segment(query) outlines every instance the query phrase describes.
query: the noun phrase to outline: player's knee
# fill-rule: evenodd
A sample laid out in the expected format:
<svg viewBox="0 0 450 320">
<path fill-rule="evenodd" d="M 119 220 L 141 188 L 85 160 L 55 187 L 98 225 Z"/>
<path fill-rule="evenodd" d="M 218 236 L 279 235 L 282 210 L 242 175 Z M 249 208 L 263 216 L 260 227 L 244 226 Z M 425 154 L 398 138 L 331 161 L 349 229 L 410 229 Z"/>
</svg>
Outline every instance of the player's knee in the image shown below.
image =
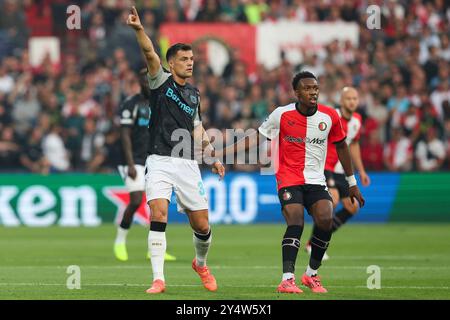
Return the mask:
<svg viewBox="0 0 450 320">
<path fill-rule="evenodd" d="M 201 234 L 208 234 L 209 230 L 210 232 L 210 227 L 208 223 L 200 225 L 197 226 L 194 226 L 193 229 L 196 233 Z"/>
<path fill-rule="evenodd" d="M 150 204 L 151 217 L 152 221 L 165 221 L 167 218 L 167 211 L 166 209 L 159 206 L 158 205 Z"/>
<path fill-rule="evenodd" d="M 138 210 L 139 206 L 140 205 L 130 202 L 128 205 L 129 210 L 132 212 L 136 212 Z"/>
<path fill-rule="evenodd" d="M 136 209 L 140 206 L 142 199 L 142 195 L 140 194 L 136 195 L 131 195 L 130 197 L 130 201 L 129 205 Z"/>
<path fill-rule="evenodd" d="M 315 223 L 317 226 L 319 228 L 327 231 L 332 229 L 333 222 L 332 215 L 328 216 L 322 215 L 324 216 L 317 216 L 315 219 Z"/>
<path fill-rule="evenodd" d="M 303 212 L 298 212 L 300 211 L 296 209 L 298 208 L 290 208 L 286 206 L 286 207 L 283 208 L 283 214 L 286 220 L 287 225 L 297 225 L 302 226 L 304 225 L 304 221 Z"/>
</svg>

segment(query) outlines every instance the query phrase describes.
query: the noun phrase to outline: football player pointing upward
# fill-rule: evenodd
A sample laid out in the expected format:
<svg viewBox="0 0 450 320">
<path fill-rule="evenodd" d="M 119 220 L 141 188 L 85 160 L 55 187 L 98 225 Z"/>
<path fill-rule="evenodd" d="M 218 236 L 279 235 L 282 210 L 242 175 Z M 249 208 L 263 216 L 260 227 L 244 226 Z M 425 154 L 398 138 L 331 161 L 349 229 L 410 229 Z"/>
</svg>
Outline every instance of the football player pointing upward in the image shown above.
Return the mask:
<svg viewBox="0 0 450 320">
<path fill-rule="evenodd" d="M 153 283 L 146 293 L 157 294 L 165 292 L 164 257 L 166 249 L 166 232 L 168 209 L 173 189 L 175 189 L 178 211 L 186 213 L 193 230 L 193 239 L 195 251 L 195 257 L 192 263 L 192 267 L 199 276 L 205 288 L 210 291 L 217 291 L 217 284 L 206 263 L 207 256 L 212 239 L 208 216 L 208 204 L 198 164 L 194 157 L 194 143 L 193 139 L 188 139 L 188 145 L 180 151 L 178 147 L 179 141 L 173 141 L 172 136 L 176 133 L 182 131 L 187 137 L 201 136 L 202 151 L 206 149 L 212 149 L 201 122 L 199 91 L 187 82 L 188 78 L 192 77 L 194 62 L 193 52 L 191 46 L 184 44 L 175 44 L 168 49 L 166 56 L 170 69 L 170 73 L 164 72 L 159 58 L 150 39 L 145 33 L 137 12 L 134 6 L 126 22 L 135 30 L 137 40 L 143 52 L 147 66 L 150 91 L 150 101 L 153 107 L 152 125 L 150 126 L 149 153 L 146 162 L 146 189 L 147 199 L 151 212 L 151 220 L 149 236 L 149 243 L 153 276 Z M 213 167 L 222 178 L 226 171 L 220 161 L 215 161 Z"/>
</svg>

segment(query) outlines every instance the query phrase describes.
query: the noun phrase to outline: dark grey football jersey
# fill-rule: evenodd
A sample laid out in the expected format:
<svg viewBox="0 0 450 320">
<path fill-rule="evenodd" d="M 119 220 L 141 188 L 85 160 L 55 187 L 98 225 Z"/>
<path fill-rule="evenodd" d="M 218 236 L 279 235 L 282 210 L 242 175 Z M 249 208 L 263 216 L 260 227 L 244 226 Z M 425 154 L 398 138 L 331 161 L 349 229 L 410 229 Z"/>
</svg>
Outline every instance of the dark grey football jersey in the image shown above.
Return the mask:
<svg viewBox="0 0 450 320">
<path fill-rule="evenodd" d="M 151 92 L 150 99 L 153 115 L 150 127 L 149 154 L 180 157 L 190 159 L 194 159 L 194 151 L 192 134 L 195 126 L 201 124 L 200 107 L 200 95 L 198 89 L 187 83 L 183 86 L 176 83 L 171 74 L 166 72 L 160 67 L 158 74 L 153 78 L 148 76 Z M 181 152 L 172 152 L 179 142 L 183 139 L 189 138 L 188 148 L 186 148 L 187 139 L 183 144 L 184 148 L 181 148 Z"/>
<path fill-rule="evenodd" d="M 151 109 L 149 100 L 143 94 L 136 94 L 138 95 L 131 96 L 124 100 L 120 108 L 120 122 L 121 126 L 126 126 L 131 128 L 131 137 L 133 157 L 135 164 L 145 165 L 145 163 L 148 152 L 149 134 L 149 127 L 151 116 Z M 125 159 L 123 156 L 120 163 L 125 164 Z"/>
</svg>

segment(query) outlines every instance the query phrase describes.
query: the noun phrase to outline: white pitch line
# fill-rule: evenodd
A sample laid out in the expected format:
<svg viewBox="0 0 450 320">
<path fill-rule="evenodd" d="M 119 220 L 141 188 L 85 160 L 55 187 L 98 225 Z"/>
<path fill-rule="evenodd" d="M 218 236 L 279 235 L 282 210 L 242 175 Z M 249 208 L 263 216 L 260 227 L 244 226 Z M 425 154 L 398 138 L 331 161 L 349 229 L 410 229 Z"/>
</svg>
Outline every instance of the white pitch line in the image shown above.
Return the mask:
<svg viewBox="0 0 450 320">
<path fill-rule="evenodd" d="M 380 266 L 381 269 L 388 270 L 450 270 L 450 266 Z M 103 266 L 97 265 L 88 265 L 86 266 L 80 265 L 80 269 L 148 269 L 152 266 L 124 265 Z M 213 269 L 246 269 L 250 270 L 265 269 L 279 269 L 281 266 L 261 266 L 257 265 L 251 266 L 228 266 L 210 265 L 209 267 Z M 15 269 L 19 268 L 26 269 L 67 269 L 68 265 L 66 266 L 1 266 L 0 271 L 3 269 Z M 366 270 L 368 266 L 327 266 L 326 263 L 322 265 L 322 269 L 331 269 L 354 270 Z M 178 265 L 172 266 L 168 265 L 166 269 L 189 269 L 189 266 L 182 266 Z"/>
<path fill-rule="evenodd" d="M 444 286 L 381 286 L 381 289 L 407 289 L 430 290 L 436 289 L 443 290 L 450 290 L 450 287 Z M 0 283 L 0 286 L 55 286 L 66 287 L 65 284 L 47 283 Z M 133 287 L 148 287 L 150 284 L 124 284 L 120 283 L 88 284 L 83 284 L 82 282 L 81 287 L 86 286 L 99 286 L 97 287 L 106 286 Z M 271 285 L 221 285 L 221 287 L 232 288 L 272 288 L 277 287 L 278 284 L 273 284 Z M 352 289 L 356 288 L 367 289 L 367 286 L 335 286 L 331 285 L 326 288 L 333 288 Z M 201 285 L 177 284 L 173 284 L 171 285 L 167 285 L 167 287 L 201 287 Z M 378 290 L 374 290 L 375 293 Z"/>
</svg>

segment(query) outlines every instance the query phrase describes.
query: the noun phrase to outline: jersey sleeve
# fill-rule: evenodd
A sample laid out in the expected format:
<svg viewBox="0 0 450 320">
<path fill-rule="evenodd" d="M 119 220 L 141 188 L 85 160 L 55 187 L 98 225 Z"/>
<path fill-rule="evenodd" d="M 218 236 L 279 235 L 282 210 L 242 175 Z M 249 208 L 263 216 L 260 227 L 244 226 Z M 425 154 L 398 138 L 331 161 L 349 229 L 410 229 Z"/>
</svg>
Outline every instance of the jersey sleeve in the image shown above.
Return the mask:
<svg viewBox="0 0 450 320">
<path fill-rule="evenodd" d="M 277 137 L 279 133 L 280 129 L 280 112 L 277 107 L 269 116 L 268 116 L 258 129 L 258 130 L 262 135 L 271 140 Z"/>
<path fill-rule="evenodd" d="M 156 75 L 153 78 L 148 72 L 147 75 L 149 86 L 150 90 L 154 90 L 158 88 L 170 77 L 170 73 L 164 72 L 164 71 L 161 65 L 160 66 Z"/>
<path fill-rule="evenodd" d="M 345 131 L 344 130 L 339 116 L 337 112 L 333 109 L 331 112 L 332 124 L 329 134 L 328 138 L 330 143 L 337 143 L 343 141 L 346 137 Z"/>
<path fill-rule="evenodd" d="M 355 113 L 354 116 L 355 117 L 358 119 L 359 123 L 359 127 L 357 132 L 354 138 L 353 137 L 353 142 L 359 142 L 361 136 L 362 124 L 362 118 L 360 114 L 359 113 Z"/>
<path fill-rule="evenodd" d="M 134 122 L 134 108 L 135 106 L 133 97 L 129 97 L 123 101 L 120 107 L 120 125 L 123 126 L 133 126 Z"/>
<path fill-rule="evenodd" d="M 195 113 L 194 118 L 194 127 L 196 127 L 202 123 L 201 113 L 200 110 L 201 110 L 200 105 L 200 97 L 199 93 L 197 97 L 198 99 L 198 106 Z"/>
</svg>

